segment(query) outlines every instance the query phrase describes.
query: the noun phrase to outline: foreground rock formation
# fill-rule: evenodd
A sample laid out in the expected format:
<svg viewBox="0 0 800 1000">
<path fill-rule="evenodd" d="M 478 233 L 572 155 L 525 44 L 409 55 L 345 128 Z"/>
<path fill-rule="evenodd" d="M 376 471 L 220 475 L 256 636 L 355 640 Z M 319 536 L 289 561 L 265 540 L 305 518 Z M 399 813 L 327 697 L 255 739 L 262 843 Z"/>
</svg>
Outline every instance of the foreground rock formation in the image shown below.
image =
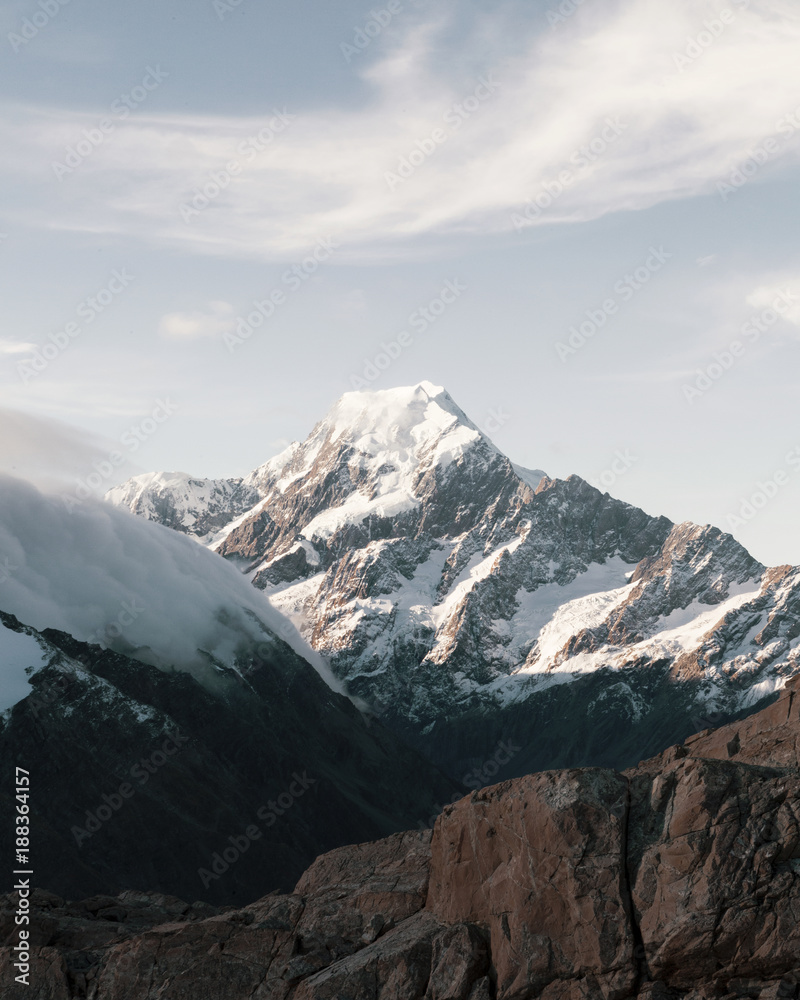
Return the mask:
<svg viewBox="0 0 800 1000">
<path fill-rule="evenodd" d="M 134 1000 L 463 1000 L 582 1000 L 754 998 L 773 1000 L 800 996 L 800 682 L 792 681 L 773 704 L 759 714 L 714 731 L 705 731 L 624 773 L 595 768 L 542 772 L 475 792 L 446 808 L 433 830 L 398 834 L 380 841 L 338 849 L 318 858 L 288 895 L 273 894 L 243 908 L 218 910 L 168 897 L 131 892 L 71 904 L 43 891 L 35 893 L 31 987 L 16 986 L 8 959 L 16 898 L 3 896 L 1 930 L 5 950 L 0 992 L 3 998 Z"/>
</svg>

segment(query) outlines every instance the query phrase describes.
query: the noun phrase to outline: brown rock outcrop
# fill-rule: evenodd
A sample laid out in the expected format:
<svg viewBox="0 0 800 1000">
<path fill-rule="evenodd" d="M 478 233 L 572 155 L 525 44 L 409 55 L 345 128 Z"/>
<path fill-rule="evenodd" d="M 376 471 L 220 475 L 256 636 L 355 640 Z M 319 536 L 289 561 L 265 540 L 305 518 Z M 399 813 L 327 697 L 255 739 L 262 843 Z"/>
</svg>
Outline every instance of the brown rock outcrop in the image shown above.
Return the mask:
<svg viewBox="0 0 800 1000">
<path fill-rule="evenodd" d="M 0 909 L 0 942 L 4 950 L 0 994 L 5 1000 L 461 1000 L 735 1000 L 791 1000 L 800 994 L 800 684 L 794 683 L 760 715 L 694 737 L 622 774 L 591 768 L 533 774 L 478 791 L 445 809 L 433 832 L 412 832 L 333 851 L 317 859 L 289 895 L 270 895 L 244 908 L 218 910 L 161 896 L 130 892 L 71 904 L 40 890 L 33 895 L 31 987 L 16 985 L 8 958 L 15 936 L 14 897 L 3 897 Z"/>
<path fill-rule="evenodd" d="M 594 769 L 535 774 L 480 791 L 446 809 L 437 824 L 427 909 L 448 924 L 466 920 L 488 929 L 499 997 L 535 996 L 554 981 L 589 977 L 605 996 L 630 994 L 636 976 L 624 860 L 627 787 L 625 779 L 610 771 Z"/>
<path fill-rule="evenodd" d="M 788 768 L 800 768 L 800 678 L 792 678 L 787 683 L 779 698 L 765 709 L 755 715 L 738 722 L 712 730 L 705 730 L 687 739 L 685 745 L 693 756 L 732 759 L 740 762 Z"/>
</svg>

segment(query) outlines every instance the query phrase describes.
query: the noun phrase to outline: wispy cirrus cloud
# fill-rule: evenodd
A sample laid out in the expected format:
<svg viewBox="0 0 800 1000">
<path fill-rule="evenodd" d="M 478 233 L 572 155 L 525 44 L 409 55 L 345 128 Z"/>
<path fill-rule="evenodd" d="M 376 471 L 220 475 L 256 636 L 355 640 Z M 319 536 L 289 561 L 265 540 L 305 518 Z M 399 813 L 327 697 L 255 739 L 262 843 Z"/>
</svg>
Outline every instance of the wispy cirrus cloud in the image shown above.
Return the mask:
<svg viewBox="0 0 800 1000">
<path fill-rule="evenodd" d="M 504 30 L 486 31 L 480 13 L 454 61 L 441 58 L 448 18 L 410 22 L 381 57 L 361 70 L 370 99 L 356 107 L 305 111 L 260 148 L 249 142 L 271 118 L 257 119 L 139 114 L 92 148 L 70 175 L 57 179 L 51 166 L 95 124 L 96 115 L 7 107 L 0 128 L 0 169 L 29 188 L 17 219 L 51 228 L 117 234 L 167 242 L 195 252 L 272 259 L 298 255 L 322 235 L 335 234 L 350 254 L 365 255 L 396 245 L 412 246 L 429 237 L 513 232 L 513 216 L 532 204 L 550 203 L 525 221 L 535 225 L 577 222 L 615 211 L 643 209 L 661 201 L 710 193 L 766 137 L 775 136 L 781 150 L 761 169 L 763 173 L 797 162 L 799 129 L 788 116 L 800 107 L 800 9 L 785 0 L 732 0 L 729 6 L 689 0 L 655 0 L 629 5 L 593 0 L 556 30 L 514 2 L 504 9 Z M 609 120 L 620 124 L 616 138 L 600 149 Z M 564 170 L 572 177 L 558 197 L 551 196 Z M 186 204 L 201 206 L 197 214 L 180 214 Z"/>
</svg>

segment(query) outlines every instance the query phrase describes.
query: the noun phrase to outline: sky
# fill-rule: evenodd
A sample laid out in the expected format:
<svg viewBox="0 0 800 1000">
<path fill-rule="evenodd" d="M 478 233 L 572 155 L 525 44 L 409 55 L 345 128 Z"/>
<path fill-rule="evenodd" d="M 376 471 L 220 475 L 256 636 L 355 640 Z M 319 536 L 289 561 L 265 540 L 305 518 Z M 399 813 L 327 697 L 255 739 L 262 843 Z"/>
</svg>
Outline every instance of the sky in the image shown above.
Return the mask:
<svg viewBox="0 0 800 1000">
<path fill-rule="evenodd" d="M 113 0 L 11 0 L 0 7 L 0 157 L 0 288 L 0 470 L 55 491 L 93 478 L 99 492 L 144 470 L 184 471 L 202 477 L 242 476 L 312 428 L 342 393 L 429 381 L 444 387 L 513 461 L 556 477 L 577 474 L 649 512 L 729 530 L 765 564 L 800 563 L 800 432 L 794 388 L 800 368 L 800 198 L 800 7 L 790 0 L 506 0 L 379 0 L 372 6 L 347 0 L 142 0 L 133 7 Z"/>
</svg>

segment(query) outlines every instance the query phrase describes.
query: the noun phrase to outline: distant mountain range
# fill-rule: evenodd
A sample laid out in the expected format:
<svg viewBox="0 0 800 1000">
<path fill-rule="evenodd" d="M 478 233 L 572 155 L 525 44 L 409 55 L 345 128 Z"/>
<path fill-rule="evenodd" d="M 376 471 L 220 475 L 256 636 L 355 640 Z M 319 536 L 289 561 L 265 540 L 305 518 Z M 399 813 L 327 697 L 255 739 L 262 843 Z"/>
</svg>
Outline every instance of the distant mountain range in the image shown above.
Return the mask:
<svg viewBox="0 0 800 1000">
<path fill-rule="evenodd" d="M 800 669 L 800 569 L 764 567 L 722 531 L 648 515 L 573 476 L 563 481 L 512 464 L 442 390 L 425 382 L 411 388 L 346 394 L 309 435 L 241 480 L 203 480 L 166 472 L 140 476 L 110 491 L 107 502 L 46 497 L 22 481 L 0 477 L 0 664 L 0 760 L 38 776 L 32 809 L 39 884 L 68 896 L 140 887 L 220 904 L 287 888 L 320 851 L 431 824 L 442 808 L 469 789 L 555 767 L 627 767 L 698 731 L 762 708 Z M 10 827 L 0 833 L 0 851 L 12 852 Z"/>
<path fill-rule="evenodd" d="M 348 693 L 454 775 L 482 761 L 503 736 L 522 747 L 503 773 L 590 762 L 624 766 L 708 723 L 753 710 L 800 670 L 800 568 L 788 566 L 768 569 L 752 558 L 733 537 L 713 527 L 669 522 L 602 493 L 575 475 L 560 481 L 518 466 L 500 452 L 443 389 L 426 382 L 407 388 L 346 394 L 308 436 L 240 480 L 203 480 L 166 472 L 139 476 L 108 492 L 108 501 L 194 537 L 238 567 L 324 658 Z"/>
</svg>

